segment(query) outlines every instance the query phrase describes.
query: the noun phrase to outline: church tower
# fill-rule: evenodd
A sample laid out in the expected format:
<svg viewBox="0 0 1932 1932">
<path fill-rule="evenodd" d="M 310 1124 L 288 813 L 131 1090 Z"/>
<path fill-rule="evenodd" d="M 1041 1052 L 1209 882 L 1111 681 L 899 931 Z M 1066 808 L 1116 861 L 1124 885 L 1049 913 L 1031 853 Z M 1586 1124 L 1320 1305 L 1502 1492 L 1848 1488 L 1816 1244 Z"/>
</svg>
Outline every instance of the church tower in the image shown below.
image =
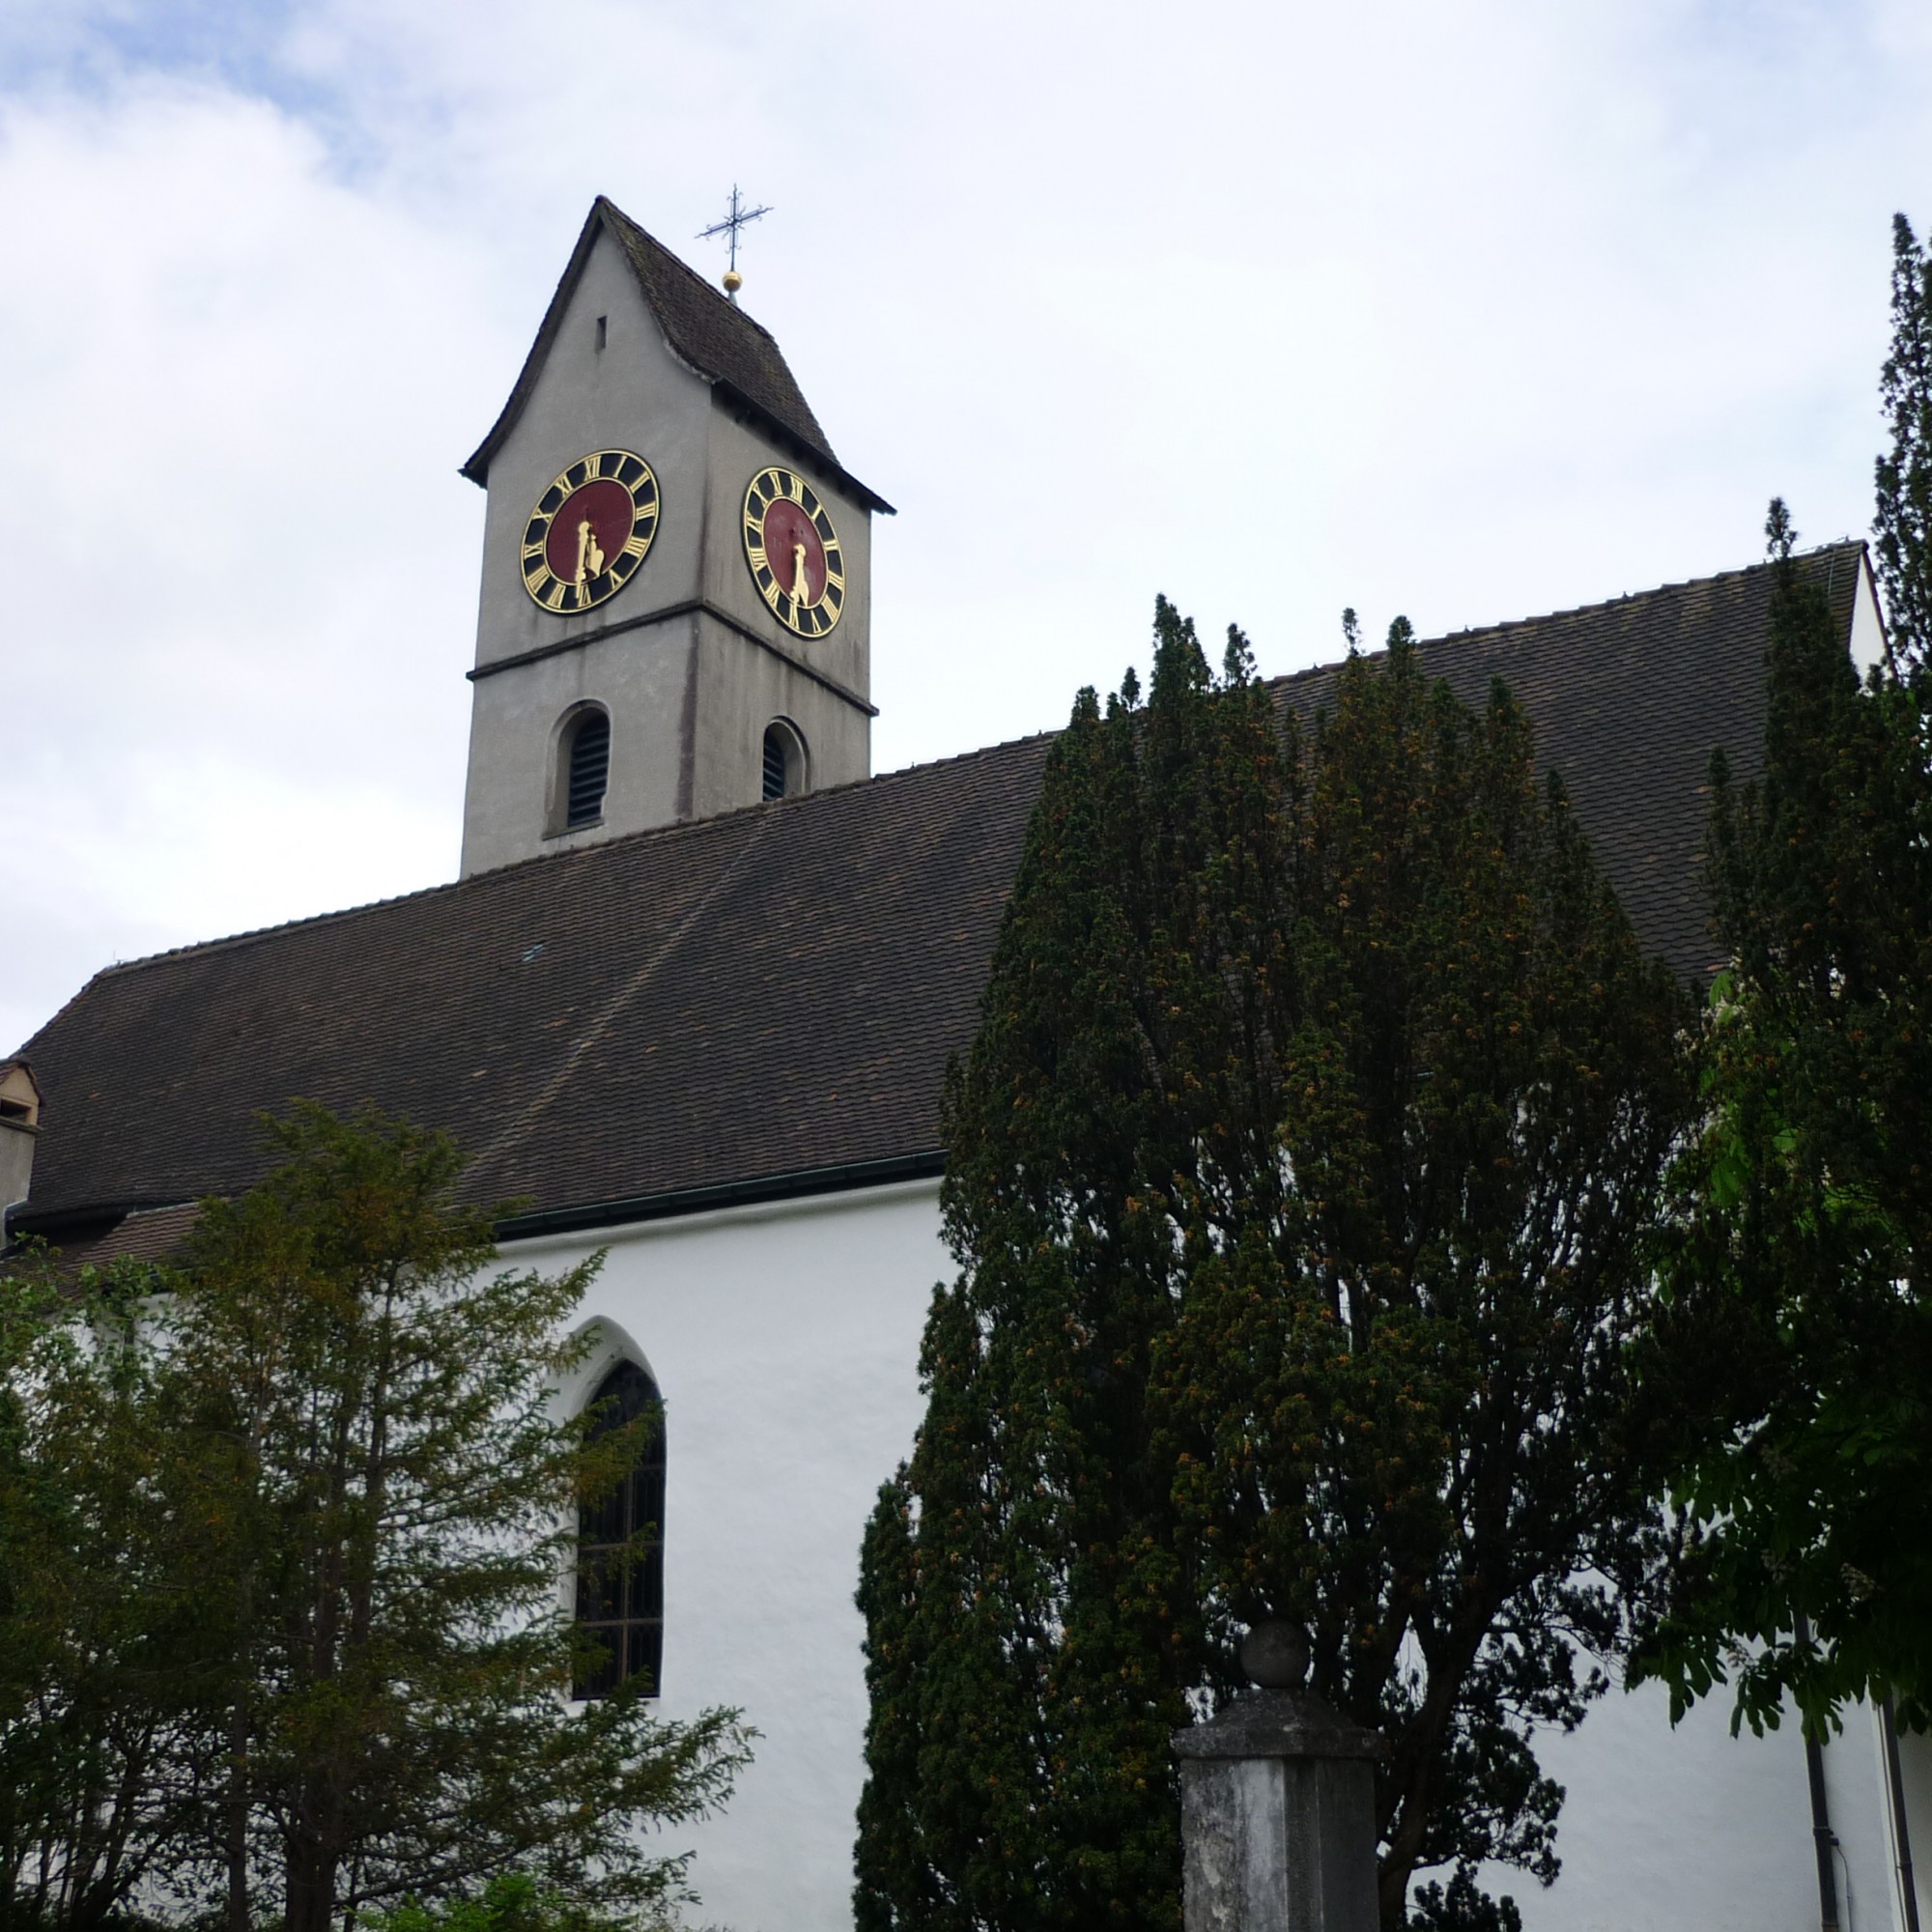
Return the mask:
<svg viewBox="0 0 1932 1932">
<path fill-rule="evenodd" d="M 506 406 L 463 472 L 488 493 L 462 857 L 463 875 L 587 842 L 869 776 L 869 522 L 892 507 L 840 466 L 770 334 L 601 196 L 594 205 Z"/>
</svg>

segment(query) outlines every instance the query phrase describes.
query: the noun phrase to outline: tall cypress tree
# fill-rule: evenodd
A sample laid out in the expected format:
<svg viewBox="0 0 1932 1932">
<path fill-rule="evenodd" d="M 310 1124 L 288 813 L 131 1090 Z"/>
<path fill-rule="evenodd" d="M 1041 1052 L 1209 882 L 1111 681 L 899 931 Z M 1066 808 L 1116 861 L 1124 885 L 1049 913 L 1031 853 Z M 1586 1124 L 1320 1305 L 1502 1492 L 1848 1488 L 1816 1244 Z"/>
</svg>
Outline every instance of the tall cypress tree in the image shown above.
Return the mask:
<svg viewBox="0 0 1932 1932">
<path fill-rule="evenodd" d="M 1261 1615 L 1294 1616 L 1312 1632 L 1317 1688 L 1396 1745 L 1378 1789 L 1385 1924 L 1400 1925 L 1416 1870 L 1453 1868 L 1415 1907 L 1426 1923 L 1508 1923 L 1469 1876 L 1490 1857 L 1548 1876 L 1558 1791 L 1536 1769 L 1530 1728 L 1576 1722 L 1596 1682 L 1576 1672 L 1570 1636 L 1612 1639 L 1614 1604 L 1575 1577 L 1624 1570 L 1647 1521 L 1637 1405 L 1623 1349 L 1642 1309 L 1642 1239 L 1677 1109 L 1674 987 L 1642 960 L 1555 787 L 1538 786 L 1528 724 L 1503 691 L 1479 717 L 1424 678 L 1403 624 L 1379 671 L 1353 657 L 1313 735 L 1278 724 L 1237 634 L 1216 681 L 1188 624 L 1161 604 L 1149 702 L 1128 680 L 1105 710 L 1086 692 L 1051 756 L 994 963 L 978 1040 L 949 1091 L 946 1227 L 961 1273 L 936 1295 L 922 1361 L 929 1406 L 911 1462 L 883 1492 L 863 1564 L 872 1710 L 858 1857 L 861 1930 L 1176 1926 L 1179 1920 L 1178 1800 L 1167 1734 L 1228 1687 L 1233 1634 Z"/>
<path fill-rule="evenodd" d="M 1891 439 L 1891 447 L 1877 460 L 1874 545 L 1878 578 L 1886 601 L 1894 664 L 1904 672 L 1932 668 L 1932 252 L 1921 249 L 1904 213 L 1893 218 L 1890 351 L 1881 372 L 1881 401 Z"/>
</svg>

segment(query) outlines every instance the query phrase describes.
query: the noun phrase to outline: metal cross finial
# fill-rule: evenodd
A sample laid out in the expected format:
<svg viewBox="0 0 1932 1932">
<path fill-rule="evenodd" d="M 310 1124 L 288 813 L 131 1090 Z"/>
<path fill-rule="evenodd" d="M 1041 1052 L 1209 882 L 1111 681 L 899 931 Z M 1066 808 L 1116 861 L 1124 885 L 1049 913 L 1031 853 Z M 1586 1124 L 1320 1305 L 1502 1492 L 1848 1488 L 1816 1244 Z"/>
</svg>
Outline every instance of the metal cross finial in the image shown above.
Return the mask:
<svg viewBox="0 0 1932 1932">
<path fill-rule="evenodd" d="M 728 237 L 727 289 L 734 291 L 739 282 L 736 271 L 736 253 L 742 228 L 773 211 L 767 206 L 747 209 L 743 204 L 739 187 L 734 183 L 730 195 L 729 211 L 726 217 L 701 231 L 698 239 L 709 239 L 722 234 Z"/>
</svg>

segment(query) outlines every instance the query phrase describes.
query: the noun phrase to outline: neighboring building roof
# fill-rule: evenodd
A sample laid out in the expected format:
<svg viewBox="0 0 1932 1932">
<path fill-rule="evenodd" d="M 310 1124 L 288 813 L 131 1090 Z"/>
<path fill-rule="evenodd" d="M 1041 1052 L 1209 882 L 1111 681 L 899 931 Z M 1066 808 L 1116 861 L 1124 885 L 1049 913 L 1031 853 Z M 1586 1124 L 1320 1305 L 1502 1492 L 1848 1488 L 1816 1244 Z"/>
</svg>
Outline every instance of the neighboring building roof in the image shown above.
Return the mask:
<svg viewBox="0 0 1932 1932">
<path fill-rule="evenodd" d="M 199 1202 L 188 1202 L 169 1207 L 135 1210 L 113 1220 L 97 1219 L 93 1224 L 63 1232 L 50 1245 L 58 1248 L 58 1264 L 63 1274 L 72 1276 L 88 1266 L 105 1266 L 117 1261 L 151 1263 L 165 1261 L 176 1255 L 196 1224 L 201 1210 Z"/>
<path fill-rule="evenodd" d="M 1050 737 L 1037 737 L 847 786 L 525 863 L 413 895 L 104 970 L 26 1046 L 46 1095 L 27 1226 L 95 1240 L 114 1215 L 242 1189 L 265 1164 L 254 1117 L 298 1095 L 347 1110 L 365 1100 L 448 1129 L 475 1155 L 469 1191 L 482 1201 L 523 1197 L 532 1214 L 594 1225 L 753 1195 L 797 1193 L 937 1169 L 940 1081 L 948 1056 L 970 1043 L 992 946 Z M 1498 674 L 1520 695 L 1645 944 L 1692 977 L 1714 964 L 1698 878 L 1709 752 L 1721 743 L 1744 773 L 1760 755 L 1769 572 L 1762 567 L 1424 643 L 1424 665 L 1476 702 Z M 1849 631 L 1861 547 L 1847 543 L 1810 555 Z M 1312 712 L 1333 687 L 1333 667 L 1279 681 L 1283 700 Z"/>
<path fill-rule="evenodd" d="M 770 333 L 600 194 L 595 200 L 504 410 L 460 473 L 480 485 L 486 484 L 489 465 L 526 405 L 600 229 L 608 230 L 625 252 L 646 302 L 674 352 L 736 404 L 827 468 L 870 508 L 891 513 L 893 506 L 842 468 Z"/>
<path fill-rule="evenodd" d="M 30 1063 L 23 1059 L 0 1060 L 0 1118 L 11 1119 L 31 1126 L 37 1122 L 43 1094 Z"/>
</svg>

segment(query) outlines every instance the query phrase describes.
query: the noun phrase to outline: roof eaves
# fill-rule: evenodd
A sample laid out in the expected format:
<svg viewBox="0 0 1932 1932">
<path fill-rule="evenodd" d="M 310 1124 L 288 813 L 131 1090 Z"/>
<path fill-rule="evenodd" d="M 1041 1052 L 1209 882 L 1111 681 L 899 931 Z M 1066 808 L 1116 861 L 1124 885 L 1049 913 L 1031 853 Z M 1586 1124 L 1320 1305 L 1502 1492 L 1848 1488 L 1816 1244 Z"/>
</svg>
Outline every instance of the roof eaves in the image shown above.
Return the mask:
<svg viewBox="0 0 1932 1932">
<path fill-rule="evenodd" d="M 896 515 L 895 507 L 839 464 L 828 449 L 801 438 L 783 422 L 732 383 L 719 376 L 710 379 L 715 392 L 724 396 L 732 407 L 749 414 L 780 443 L 792 446 L 795 453 L 826 469 L 833 479 L 854 496 L 866 508 L 887 515 Z"/>
<path fill-rule="evenodd" d="M 945 1151 L 933 1148 L 909 1153 L 768 1175 L 611 1201 L 582 1203 L 517 1214 L 500 1221 L 494 1231 L 499 1242 L 584 1232 L 732 1208 L 861 1190 L 941 1177 L 945 1169 Z"/>
</svg>

